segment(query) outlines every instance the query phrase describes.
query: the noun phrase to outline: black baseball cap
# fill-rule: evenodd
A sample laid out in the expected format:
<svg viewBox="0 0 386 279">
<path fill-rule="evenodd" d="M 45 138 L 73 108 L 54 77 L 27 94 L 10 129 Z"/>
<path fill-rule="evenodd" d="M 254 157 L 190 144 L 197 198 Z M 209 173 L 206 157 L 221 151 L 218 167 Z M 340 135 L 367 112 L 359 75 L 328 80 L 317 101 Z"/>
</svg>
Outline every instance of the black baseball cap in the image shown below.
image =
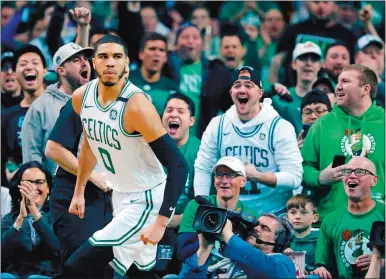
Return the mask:
<svg viewBox="0 0 386 279">
<path fill-rule="evenodd" d="M 13 51 L 9 50 L 8 50 L 1 53 L 1 70 L 6 72 L 8 69 L 13 67 L 14 56 L 15 56 Z"/>
<path fill-rule="evenodd" d="M 13 62 L 13 69 L 16 69 L 16 66 L 19 58 L 23 55 L 27 53 L 35 53 L 40 56 L 41 59 L 43 64 L 44 68 L 46 68 L 46 61 L 44 57 L 44 56 L 39 48 L 33 45 L 28 44 L 19 49 L 15 52 L 15 58 Z"/>
<path fill-rule="evenodd" d="M 334 93 L 335 91 L 336 84 L 329 78 L 325 76 L 321 76 L 323 77 L 318 78 L 318 80 L 313 84 L 312 89 L 317 88 L 318 85 L 323 84 L 327 85 L 330 89 L 330 92 Z"/>
<path fill-rule="evenodd" d="M 261 88 L 263 87 L 259 72 L 253 68 L 249 66 L 243 66 L 234 72 L 233 79 L 232 83 L 233 83 L 238 80 L 249 80 L 256 84 L 257 86 Z M 250 77 L 244 76 L 240 76 L 240 73 L 243 71 L 247 71 L 250 73 Z"/>
<path fill-rule="evenodd" d="M 317 88 L 315 88 L 308 92 L 303 98 L 301 104 L 301 111 L 307 105 L 315 103 L 321 103 L 326 105 L 329 112 L 330 110 L 331 112 L 331 103 L 326 93 L 324 93 L 321 89 Z"/>
</svg>

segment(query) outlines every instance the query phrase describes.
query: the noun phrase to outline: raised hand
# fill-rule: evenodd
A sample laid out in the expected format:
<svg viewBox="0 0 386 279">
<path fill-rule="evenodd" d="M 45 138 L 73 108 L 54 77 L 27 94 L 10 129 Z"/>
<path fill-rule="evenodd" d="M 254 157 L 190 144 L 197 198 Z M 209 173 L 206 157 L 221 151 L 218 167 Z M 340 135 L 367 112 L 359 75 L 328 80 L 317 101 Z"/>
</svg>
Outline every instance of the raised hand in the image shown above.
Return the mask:
<svg viewBox="0 0 386 279">
<path fill-rule="evenodd" d="M 72 8 L 70 11 L 70 13 L 75 21 L 76 21 L 78 25 L 86 25 L 90 24 L 91 18 L 91 14 L 90 10 L 84 7 L 78 7 L 73 10 Z"/>
</svg>

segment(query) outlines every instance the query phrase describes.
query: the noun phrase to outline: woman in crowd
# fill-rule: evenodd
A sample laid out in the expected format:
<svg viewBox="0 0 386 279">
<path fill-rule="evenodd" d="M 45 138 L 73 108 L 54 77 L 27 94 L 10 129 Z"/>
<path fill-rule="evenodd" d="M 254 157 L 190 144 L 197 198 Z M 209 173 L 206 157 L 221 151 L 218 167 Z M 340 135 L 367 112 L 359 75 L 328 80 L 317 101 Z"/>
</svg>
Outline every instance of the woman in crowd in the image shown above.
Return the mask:
<svg viewBox="0 0 386 279">
<path fill-rule="evenodd" d="M 2 271 L 1 278 L 29 278 L 32 274 L 34 278 L 48 278 L 58 272 L 59 254 L 59 244 L 52 227 L 52 219 L 49 212 L 48 197 L 53 184 L 53 179 L 47 168 L 43 165 L 36 161 L 31 161 L 21 166 L 12 179 L 10 183 L 10 193 L 12 200 L 12 209 L 10 213 L 3 217 L 2 221 L 1 250 L 2 260 L 1 265 Z"/>
</svg>

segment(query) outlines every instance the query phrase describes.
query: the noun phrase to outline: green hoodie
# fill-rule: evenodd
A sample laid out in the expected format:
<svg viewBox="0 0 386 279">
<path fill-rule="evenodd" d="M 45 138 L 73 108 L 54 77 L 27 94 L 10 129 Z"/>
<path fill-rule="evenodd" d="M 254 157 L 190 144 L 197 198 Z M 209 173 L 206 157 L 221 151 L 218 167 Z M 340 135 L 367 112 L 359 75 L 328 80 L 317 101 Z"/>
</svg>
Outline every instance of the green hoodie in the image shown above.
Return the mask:
<svg viewBox="0 0 386 279">
<path fill-rule="evenodd" d="M 290 242 L 290 247 L 293 251 L 298 252 L 306 252 L 305 257 L 305 264 L 306 264 L 305 268 L 307 272 L 311 272 L 312 271 L 316 268 L 315 263 L 315 257 L 317 240 L 319 235 L 319 230 L 315 231 L 312 231 L 306 236 L 302 238 L 293 237 L 295 238 Z"/>
<path fill-rule="evenodd" d="M 303 172 L 303 186 L 307 189 L 311 190 L 313 198 L 316 200 L 320 217 L 316 227 L 319 226 L 325 215 L 338 208 L 347 208 L 347 197 L 345 193 L 342 181 L 335 183 L 328 187 L 321 187 L 318 182 L 319 173 L 331 164 L 335 155 L 346 155 L 346 163 L 354 156 L 366 156 L 375 164 L 378 177 L 379 177 L 377 185 L 372 190 L 372 197 L 376 200 L 384 200 L 385 186 L 384 174 L 385 162 L 385 152 L 384 148 L 385 144 L 385 110 L 374 103 L 364 114 L 359 117 L 351 116 L 347 114 L 339 107 L 335 105 L 333 110 L 328 114 L 320 118 L 312 125 L 306 138 L 302 150 L 304 174 Z"/>
</svg>

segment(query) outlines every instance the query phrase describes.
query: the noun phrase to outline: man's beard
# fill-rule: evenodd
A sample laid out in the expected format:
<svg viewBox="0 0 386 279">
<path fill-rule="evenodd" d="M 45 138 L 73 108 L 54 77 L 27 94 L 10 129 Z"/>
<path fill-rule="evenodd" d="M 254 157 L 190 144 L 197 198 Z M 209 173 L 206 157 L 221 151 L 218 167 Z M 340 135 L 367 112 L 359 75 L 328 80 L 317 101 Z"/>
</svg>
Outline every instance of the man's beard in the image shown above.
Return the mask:
<svg viewBox="0 0 386 279">
<path fill-rule="evenodd" d="M 74 77 L 69 75 L 68 77 L 67 75 L 67 80 L 71 88 L 72 92 L 73 92 L 78 88 L 82 86 L 82 85 L 79 80 L 78 80 Z"/>
<path fill-rule="evenodd" d="M 102 75 L 97 71 L 96 71 L 100 81 L 101 81 L 103 85 L 107 87 L 111 87 L 117 84 L 121 79 L 125 73 L 125 72 L 124 68 L 121 72 L 121 73 L 118 74 L 118 78 L 117 82 L 105 81 L 102 80 Z"/>
</svg>

